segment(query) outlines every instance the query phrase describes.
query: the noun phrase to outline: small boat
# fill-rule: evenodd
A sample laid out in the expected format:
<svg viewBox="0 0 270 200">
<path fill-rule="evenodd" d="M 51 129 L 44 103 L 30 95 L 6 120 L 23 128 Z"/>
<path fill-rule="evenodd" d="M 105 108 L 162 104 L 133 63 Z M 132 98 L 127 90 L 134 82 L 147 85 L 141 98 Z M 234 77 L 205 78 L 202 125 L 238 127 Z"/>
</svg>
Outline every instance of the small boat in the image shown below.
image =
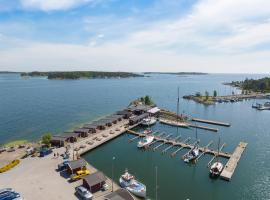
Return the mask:
<svg viewBox="0 0 270 200">
<path fill-rule="evenodd" d="M 262 105 L 263 104 L 255 103 L 257 104 L 253 104 L 252 107 L 253 108 L 259 109 Z"/>
<path fill-rule="evenodd" d="M 142 140 L 138 142 L 137 147 L 140 148 L 144 147 L 148 145 L 154 140 L 154 136 L 147 136 L 142 139 Z"/>
<path fill-rule="evenodd" d="M 195 146 L 188 154 L 184 156 L 184 162 L 188 162 L 187 163 L 196 159 L 199 155 L 199 150 L 198 146 Z"/>
<path fill-rule="evenodd" d="M 126 189 L 133 194 L 139 197 L 144 198 L 146 197 L 146 186 L 138 181 L 136 180 L 134 176 L 128 173 L 128 170 L 126 170 L 124 174 L 120 176 L 119 182 L 121 187 Z"/>
<path fill-rule="evenodd" d="M 220 162 L 216 162 L 212 164 L 210 168 L 210 174 L 212 177 L 216 177 L 220 175 L 223 169 L 223 164 Z"/>
<path fill-rule="evenodd" d="M 147 126 L 154 125 L 156 122 L 157 121 L 156 118 L 152 117 L 147 118 L 143 119 L 141 124 L 145 126 Z"/>
<path fill-rule="evenodd" d="M 143 131 L 143 134 L 147 135 L 148 134 L 152 133 L 152 130 L 151 129 L 147 129 Z"/>
</svg>

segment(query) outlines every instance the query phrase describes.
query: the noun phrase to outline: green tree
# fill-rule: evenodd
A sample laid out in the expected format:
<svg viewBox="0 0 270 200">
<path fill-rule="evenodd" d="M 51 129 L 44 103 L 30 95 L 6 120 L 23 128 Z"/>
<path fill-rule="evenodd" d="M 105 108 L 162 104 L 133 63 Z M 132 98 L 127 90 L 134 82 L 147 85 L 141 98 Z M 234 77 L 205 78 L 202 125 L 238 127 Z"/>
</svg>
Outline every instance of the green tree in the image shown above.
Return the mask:
<svg viewBox="0 0 270 200">
<path fill-rule="evenodd" d="M 46 144 L 44 145 L 50 146 L 50 142 L 52 137 L 51 133 L 45 133 L 42 137 L 42 144 Z"/>
<path fill-rule="evenodd" d="M 205 91 L 205 99 L 208 100 L 209 98 L 209 92 L 207 91 Z"/>
<path fill-rule="evenodd" d="M 146 95 L 144 99 L 144 103 L 147 105 L 151 105 L 152 103 L 151 97 L 147 95 Z"/>
<path fill-rule="evenodd" d="M 218 91 L 214 90 L 213 95 L 215 97 L 217 97 L 217 92 Z"/>
</svg>

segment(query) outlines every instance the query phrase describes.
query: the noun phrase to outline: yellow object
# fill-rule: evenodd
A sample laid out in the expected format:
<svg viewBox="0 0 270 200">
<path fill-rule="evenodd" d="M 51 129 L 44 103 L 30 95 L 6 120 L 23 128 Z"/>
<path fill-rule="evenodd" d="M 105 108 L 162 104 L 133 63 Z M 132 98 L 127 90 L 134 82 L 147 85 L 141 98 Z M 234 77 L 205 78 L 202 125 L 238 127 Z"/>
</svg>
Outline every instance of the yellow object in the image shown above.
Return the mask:
<svg viewBox="0 0 270 200">
<path fill-rule="evenodd" d="M 13 161 L 1 168 L 0 169 L 0 173 L 6 172 L 7 171 L 14 167 L 20 163 L 20 160 L 13 160 Z"/>
<path fill-rule="evenodd" d="M 80 170 L 76 172 L 77 173 L 71 176 L 71 180 L 75 181 L 76 180 L 80 179 L 85 176 L 90 174 L 90 171 L 86 169 L 87 170 Z"/>
</svg>

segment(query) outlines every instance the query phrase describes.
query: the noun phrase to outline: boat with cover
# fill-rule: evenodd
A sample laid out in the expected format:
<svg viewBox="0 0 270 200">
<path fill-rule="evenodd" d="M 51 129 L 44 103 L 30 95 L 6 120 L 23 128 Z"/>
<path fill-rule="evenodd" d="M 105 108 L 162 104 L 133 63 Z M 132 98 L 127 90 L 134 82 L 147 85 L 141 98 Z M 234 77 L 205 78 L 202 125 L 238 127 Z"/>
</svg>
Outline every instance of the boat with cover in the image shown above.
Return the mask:
<svg viewBox="0 0 270 200">
<path fill-rule="evenodd" d="M 154 136 L 145 136 L 143 139 L 138 142 L 137 147 L 140 148 L 148 146 L 154 139 Z"/>
<path fill-rule="evenodd" d="M 145 134 L 146 135 L 152 133 L 152 130 L 149 128 L 145 130 L 144 129 L 143 134 Z"/>
<path fill-rule="evenodd" d="M 140 182 L 136 180 L 134 176 L 130 174 L 129 174 L 128 170 L 125 170 L 125 173 L 120 177 L 119 182 L 121 187 L 126 189 L 133 194 L 139 197 L 144 198 L 146 197 L 146 186 Z"/>
<path fill-rule="evenodd" d="M 220 175 L 222 171 L 224 166 L 223 165 L 222 163 L 217 161 L 218 162 L 213 163 L 210 168 L 210 175 L 213 177 L 219 176 Z"/>
<path fill-rule="evenodd" d="M 185 128 L 189 128 L 189 124 L 185 122 L 171 120 L 161 119 L 159 119 L 160 123 L 167 124 L 168 125 L 181 127 Z"/>
<path fill-rule="evenodd" d="M 149 117 L 144 119 L 143 120 L 141 124 L 145 126 L 147 126 L 154 125 L 156 122 L 157 121 L 156 118 L 153 117 Z"/>
<path fill-rule="evenodd" d="M 194 146 L 192 150 L 184 157 L 184 162 L 189 162 L 195 160 L 199 155 L 199 149 L 197 145 L 195 146 Z"/>
</svg>

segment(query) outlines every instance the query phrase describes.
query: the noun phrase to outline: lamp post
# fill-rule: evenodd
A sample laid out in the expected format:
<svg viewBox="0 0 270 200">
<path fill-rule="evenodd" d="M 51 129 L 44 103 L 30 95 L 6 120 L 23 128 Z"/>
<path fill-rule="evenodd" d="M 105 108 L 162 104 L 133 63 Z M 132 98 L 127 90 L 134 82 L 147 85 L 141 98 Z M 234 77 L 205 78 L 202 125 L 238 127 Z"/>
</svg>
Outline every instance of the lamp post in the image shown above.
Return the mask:
<svg viewBox="0 0 270 200">
<path fill-rule="evenodd" d="M 113 182 L 114 176 L 114 162 L 115 158 L 113 155 L 112 160 L 112 179 L 111 177 L 112 185 L 112 193 L 113 191 L 113 184 L 114 180 Z"/>
</svg>

